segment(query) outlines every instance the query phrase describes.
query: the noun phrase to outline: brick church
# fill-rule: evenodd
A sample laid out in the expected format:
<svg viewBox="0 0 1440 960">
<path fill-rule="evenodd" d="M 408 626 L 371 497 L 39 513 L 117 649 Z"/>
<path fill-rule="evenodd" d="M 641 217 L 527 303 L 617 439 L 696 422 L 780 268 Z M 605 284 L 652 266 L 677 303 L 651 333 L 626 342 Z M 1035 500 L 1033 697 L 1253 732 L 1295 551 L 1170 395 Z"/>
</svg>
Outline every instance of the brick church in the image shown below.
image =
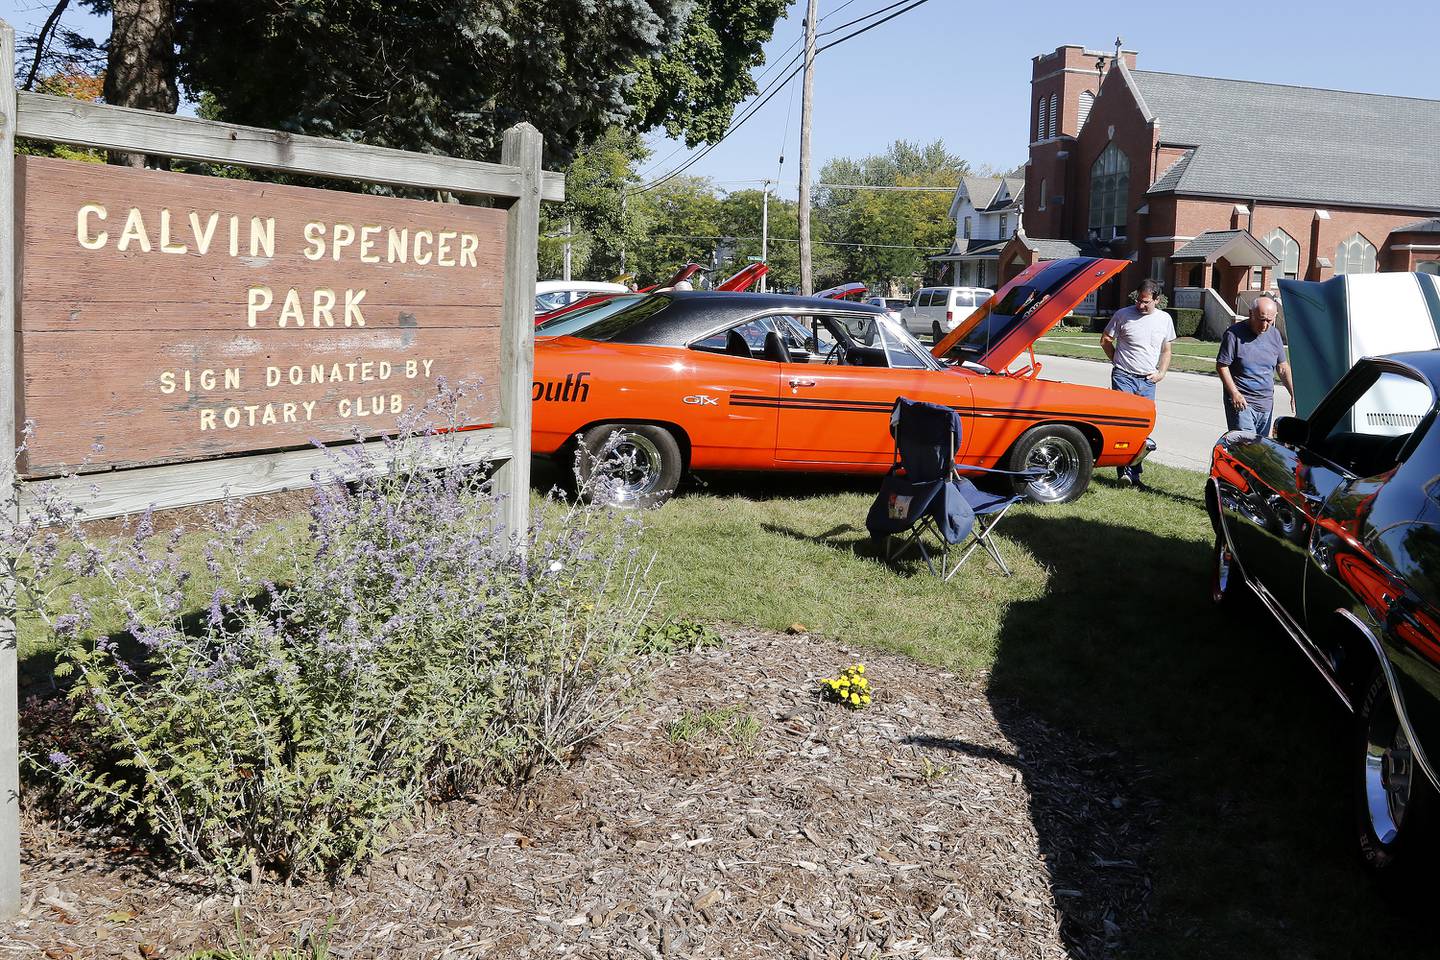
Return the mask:
<svg viewBox="0 0 1440 960">
<path fill-rule="evenodd" d="M 1134 266 L 1100 292 L 1098 309 L 1113 310 L 1142 278 L 1159 279 L 1178 306 L 1201 306 L 1200 298 L 1244 310 L 1250 296 L 1284 278 L 1323 280 L 1340 273 L 1416 270 L 1440 274 L 1440 178 L 1434 171 L 1440 144 L 1440 101 L 1377 95 L 1137 70 L 1134 50 L 1098 52 L 1070 44 L 1033 58 L 1029 156 L 1025 176 L 1023 228 L 1000 253 L 1000 276 L 1006 280 L 1032 261 L 1082 253 L 1131 259 Z"/>
</svg>

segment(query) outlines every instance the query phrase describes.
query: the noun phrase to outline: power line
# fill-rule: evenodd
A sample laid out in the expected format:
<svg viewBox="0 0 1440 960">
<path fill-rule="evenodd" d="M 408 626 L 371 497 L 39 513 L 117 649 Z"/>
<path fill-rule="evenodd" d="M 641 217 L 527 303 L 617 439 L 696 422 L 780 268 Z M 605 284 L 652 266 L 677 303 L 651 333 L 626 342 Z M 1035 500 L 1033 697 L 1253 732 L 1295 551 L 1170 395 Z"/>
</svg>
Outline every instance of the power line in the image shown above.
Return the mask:
<svg viewBox="0 0 1440 960">
<path fill-rule="evenodd" d="M 639 193 L 654 189 L 688 169 L 722 143 L 752 117 L 780 90 L 803 69 L 798 66 L 777 83 L 766 96 L 747 109 L 739 119 L 735 120 L 721 137 L 682 163 L 677 168 L 653 181 L 638 188 L 634 192 Z M 928 0 L 899 0 L 899 3 L 909 3 L 909 5 L 859 29 L 817 48 L 816 55 L 861 35 L 930 1 Z M 899 4 L 893 4 L 875 12 L 872 16 L 892 9 Z"/>
<path fill-rule="evenodd" d="M 866 190 L 912 192 L 933 192 L 954 193 L 957 187 L 931 186 L 888 186 L 878 185 L 816 183 L 817 188 L 845 190 Z"/>
<path fill-rule="evenodd" d="M 825 36 L 874 17 L 903 5 L 910 0 L 898 0 L 887 6 L 852 20 L 826 31 L 821 32 L 818 36 Z M 838 13 L 842 7 L 831 13 Z"/>
<path fill-rule="evenodd" d="M 783 51 L 777 56 L 769 67 L 754 81 L 757 88 L 757 96 L 765 91 L 760 87 L 762 83 L 794 48 L 803 40 L 803 32 Z M 686 148 L 683 142 L 660 160 L 648 165 L 647 170 L 662 166 L 672 157 Z M 793 64 L 796 58 L 792 58 L 786 66 Z"/>
<path fill-rule="evenodd" d="M 878 244 L 812 240 L 813 244 L 834 246 L 887 249 L 922 250 L 949 250 L 944 246 L 925 246 Z M 717 241 L 722 240 L 759 242 L 761 237 L 674 234 L 662 233 L 653 233 L 648 236 L 652 238 L 706 240 Z M 773 242 L 800 243 L 798 239 L 777 237 L 771 236 L 768 241 Z"/>
</svg>

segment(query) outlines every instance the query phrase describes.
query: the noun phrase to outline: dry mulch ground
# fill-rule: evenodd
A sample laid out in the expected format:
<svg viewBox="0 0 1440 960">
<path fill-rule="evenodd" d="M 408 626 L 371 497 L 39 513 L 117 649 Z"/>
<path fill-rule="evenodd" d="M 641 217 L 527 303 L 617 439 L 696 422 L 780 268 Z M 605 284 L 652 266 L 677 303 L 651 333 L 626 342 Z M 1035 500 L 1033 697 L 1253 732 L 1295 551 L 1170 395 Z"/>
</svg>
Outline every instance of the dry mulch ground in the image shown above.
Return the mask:
<svg viewBox="0 0 1440 960">
<path fill-rule="evenodd" d="M 244 944 L 260 952 L 318 934 L 335 957 L 895 957 L 1092 958 L 1112 955 L 1144 919 L 1150 886 L 1144 865 L 1157 811 L 1144 796 L 1144 775 L 1113 755 L 1026 716 L 1016 705 L 990 700 L 982 683 L 970 683 L 898 656 L 863 655 L 878 695 L 870 708 L 856 712 L 818 701 L 816 680 L 862 657 L 858 652 L 814 637 L 737 632 L 720 648 L 684 654 L 660 669 L 644 706 L 570 767 L 545 773 L 519 792 L 501 791 L 444 809 L 426 828 L 401 840 L 359 875 L 337 885 L 217 889 L 190 884 L 118 849 L 98 849 L 31 817 L 24 836 L 28 902 L 21 920 L 0 941 L 0 956 L 182 956 L 193 949 Z M 679 738 L 671 725 L 726 707 L 732 729 Z"/>
</svg>

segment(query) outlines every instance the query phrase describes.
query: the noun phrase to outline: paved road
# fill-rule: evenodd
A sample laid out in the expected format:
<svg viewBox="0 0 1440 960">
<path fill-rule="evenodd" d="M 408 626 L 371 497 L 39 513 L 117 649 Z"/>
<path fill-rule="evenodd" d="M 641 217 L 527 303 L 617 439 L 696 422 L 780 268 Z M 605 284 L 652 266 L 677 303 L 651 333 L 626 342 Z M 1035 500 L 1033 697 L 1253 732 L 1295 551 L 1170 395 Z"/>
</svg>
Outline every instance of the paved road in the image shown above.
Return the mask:
<svg viewBox="0 0 1440 960">
<path fill-rule="evenodd" d="M 1157 425 L 1154 435 L 1158 450 L 1150 457 L 1157 462 L 1200 471 L 1208 471 L 1211 451 L 1215 440 L 1226 430 L 1221 401 L 1221 384 L 1217 377 L 1172 371 L 1157 387 Z M 1042 378 L 1108 387 L 1110 372 L 1109 363 L 1042 355 Z M 1290 400 L 1284 388 L 1277 386 L 1275 404 L 1277 415 L 1288 413 Z"/>
</svg>

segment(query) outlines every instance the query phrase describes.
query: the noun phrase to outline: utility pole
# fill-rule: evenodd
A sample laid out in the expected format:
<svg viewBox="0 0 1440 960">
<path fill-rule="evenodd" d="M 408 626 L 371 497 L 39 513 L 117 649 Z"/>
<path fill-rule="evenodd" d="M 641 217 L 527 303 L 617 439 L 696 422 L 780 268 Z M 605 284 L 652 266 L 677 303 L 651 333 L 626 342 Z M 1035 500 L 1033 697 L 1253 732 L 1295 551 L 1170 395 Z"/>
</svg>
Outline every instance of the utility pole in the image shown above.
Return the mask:
<svg viewBox="0 0 1440 960">
<path fill-rule="evenodd" d="M 762 241 L 761 262 L 768 264 L 768 202 L 769 188 L 772 181 L 767 179 L 763 181 L 762 222 Z M 766 277 L 762 275 L 759 282 L 759 292 L 767 292 Z"/>
<path fill-rule="evenodd" d="M 571 238 L 573 233 L 571 220 L 567 219 L 565 226 L 563 249 L 563 274 L 562 279 L 569 282 L 572 278 L 571 274 L 572 262 L 572 249 Z"/>
<path fill-rule="evenodd" d="M 621 233 L 620 264 L 620 272 L 622 276 L 627 272 L 626 265 L 626 259 L 625 238 L 627 234 L 627 223 L 626 219 L 627 205 L 627 197 L 622 183 L 620 191 Z"/>
<path fill-rule="evenodd" d="M 803 297 L 813 294 L 813 280 L 811 251 L 810 194 L 810 142 L 817 11 L 818 0 L 808 0 L 805 28 L 805 49 L 801 117 L 799 176 L 799 201 L 798 218 L 799 224 L 800 292 Z"/>
</svg>

